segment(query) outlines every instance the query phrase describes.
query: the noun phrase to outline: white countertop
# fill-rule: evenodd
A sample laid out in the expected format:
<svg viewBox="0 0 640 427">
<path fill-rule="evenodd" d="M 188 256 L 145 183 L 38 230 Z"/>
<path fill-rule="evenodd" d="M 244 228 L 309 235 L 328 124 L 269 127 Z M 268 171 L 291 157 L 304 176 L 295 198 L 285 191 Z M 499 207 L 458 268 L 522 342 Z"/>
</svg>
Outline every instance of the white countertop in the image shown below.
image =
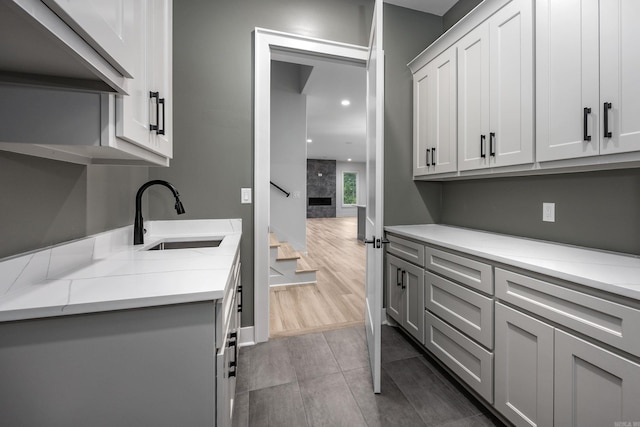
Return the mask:
<svg viewBox="0 0 640 427">
<path fill-rule="evenodd" d="M 523 238 L 436 224 L 393 226 L 384 227 L 387 232 L 502 263 L 627 297 L 640 300 L 640 257 Z"/>
<path fill-rule="evenodd" d="M 240 219 L 225 220 L 145 221 L 145 244 L 133 246 L 132 225 L 68 243 L 10 258 L 0 261 L 0 321 L 7 321 L 144 307 L 219 299 L 223 297 L 239 247 L 242 227 Z M 150 251 L 144 250 L 164 241 L 199 240 L 211 240 L 217 238 L 223 238 L 219 247 Z"/>
</svg>

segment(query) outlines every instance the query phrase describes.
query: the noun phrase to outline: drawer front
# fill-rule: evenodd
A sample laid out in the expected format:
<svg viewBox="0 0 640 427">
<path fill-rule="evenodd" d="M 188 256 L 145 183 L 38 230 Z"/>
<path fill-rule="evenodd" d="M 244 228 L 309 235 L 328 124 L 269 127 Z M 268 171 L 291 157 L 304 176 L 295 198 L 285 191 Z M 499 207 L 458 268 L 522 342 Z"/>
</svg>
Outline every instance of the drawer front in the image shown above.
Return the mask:
<svg viewBox="0 0 640 427">
<path fill-rule="evenodd" d="M 426 269 L 433 271 L 453 280 L 473 288 L 490 295 L 493 295 L 493 274 L 491 265 L 466 258 L 430 247 L 426 247 L 425 252 L 426 257 L 425 262 Z"/>
<path fill-rule="evenodd" d="M 470 339 L 430 313 L 425 312 L 425 345 L 437 358 L 447 366 L 489 403 L 493 403 L 493 354 L 474 342 Z"/>
<path fill-rule="evenodd" d="M 462 286 L 456 284 L 432 273 L 426 272 L 426 308 L 489 349 L 493 349 L 493 300 Z"/>
<path fill-rule="evenodd" d="M 613 346 L 636 355 L 640 355 L 640 311 L 632 308 L 547 282 L 501 269 L 496 269 L 496 295 L 499 299 L 503 300 L 562 325 Z"/>
<path fill-rule="evenodd" d="M 392 254 L 400 258 L 422 267 L 424 266 L 424 254 L 425 248 L 423 244 L 404 239 L 391 234 L 386 236 L 389 241 L 386 247 L 388 253 Z"/>
</svg>

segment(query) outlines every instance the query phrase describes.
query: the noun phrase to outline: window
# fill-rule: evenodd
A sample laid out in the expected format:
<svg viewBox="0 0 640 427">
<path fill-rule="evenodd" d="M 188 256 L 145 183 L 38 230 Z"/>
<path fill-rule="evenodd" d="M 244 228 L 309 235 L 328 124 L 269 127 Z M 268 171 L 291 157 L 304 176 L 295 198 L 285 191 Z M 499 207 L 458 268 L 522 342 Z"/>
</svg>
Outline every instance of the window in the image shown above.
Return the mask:
<svg viewBox="0 0 640 427">
<path fill-rule="evenodd" d="M 357 204 L 357 192 L 358 172 L 343 172 L 343 200 L 342 202 L 343 206 L 348 205 L 353 205 Z"/>
</svg>

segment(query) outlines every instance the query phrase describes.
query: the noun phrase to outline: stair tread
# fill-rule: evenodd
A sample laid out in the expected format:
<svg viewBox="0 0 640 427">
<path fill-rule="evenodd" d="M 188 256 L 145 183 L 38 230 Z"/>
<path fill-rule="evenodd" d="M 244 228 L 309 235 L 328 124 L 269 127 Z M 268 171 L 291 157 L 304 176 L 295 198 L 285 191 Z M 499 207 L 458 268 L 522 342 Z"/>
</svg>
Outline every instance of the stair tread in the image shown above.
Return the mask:
<svg viewBox="0 0 640 427">
<path fill-rule="evenodd" d="M 292 260 L 299 259 L 300 255 L 289 243 L 285 242 L 281 242 L 281 243 L 278 249 L 278 255 L 277 260 Z"/>
<path fill-rule="evenodd" d="M 281 244 L 278 240 L 274 233 L 269 233 L 270 244 L 269 245 L 270 248 L 279 247 Z"/>
<path fill-rule="evenodd" d="M 296 273 L 312 272 L 316 272 L 320 270 L 319 269 L 310 259 L 310 258 L 303 254 L 300 254 L 300 258 L 298 261 L 298 267 L 296 271 Z"/>
</svg>

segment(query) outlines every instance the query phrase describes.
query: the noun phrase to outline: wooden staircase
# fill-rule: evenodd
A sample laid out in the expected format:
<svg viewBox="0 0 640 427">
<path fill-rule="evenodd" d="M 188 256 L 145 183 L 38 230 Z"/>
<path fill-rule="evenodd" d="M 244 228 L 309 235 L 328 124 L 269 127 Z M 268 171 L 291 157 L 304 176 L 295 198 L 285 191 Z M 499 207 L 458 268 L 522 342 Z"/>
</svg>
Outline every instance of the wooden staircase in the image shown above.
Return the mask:
<svg viewBox="0 0 640 427">
<path fill-rule="evenodd" d="M 315 283 L 318 269 L 308 257 L 297 251 L 288 242 L 280 242 L 277 238 L 274 233 L 270 233 L 270 269 L 269 286 L 285 286 Z"/>
</svg>

